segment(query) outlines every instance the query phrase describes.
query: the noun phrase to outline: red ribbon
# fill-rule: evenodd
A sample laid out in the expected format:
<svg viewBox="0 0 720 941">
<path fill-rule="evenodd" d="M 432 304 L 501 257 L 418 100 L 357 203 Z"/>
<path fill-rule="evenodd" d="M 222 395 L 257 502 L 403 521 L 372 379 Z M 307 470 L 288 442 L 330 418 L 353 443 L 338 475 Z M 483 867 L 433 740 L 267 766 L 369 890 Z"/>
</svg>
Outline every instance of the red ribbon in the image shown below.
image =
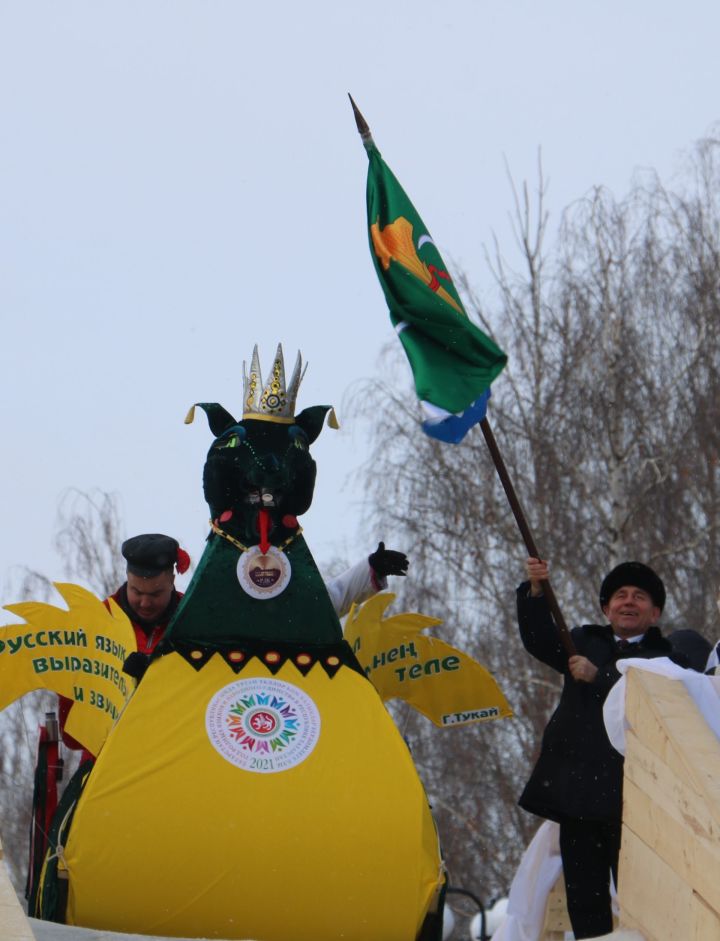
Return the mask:
<svg viewBox="0 0 720 941">
<path fill-rule="evenodd" d="M 270 517 L 269 512 L 265 509 L 261 509 L 258 514 L 258 522 L 260 539 L 259 546 L 262 554 L 264 555 L 268 552 L 270 545 L 268 538 L 268 534 L 270 525 Z"/>
</svg>

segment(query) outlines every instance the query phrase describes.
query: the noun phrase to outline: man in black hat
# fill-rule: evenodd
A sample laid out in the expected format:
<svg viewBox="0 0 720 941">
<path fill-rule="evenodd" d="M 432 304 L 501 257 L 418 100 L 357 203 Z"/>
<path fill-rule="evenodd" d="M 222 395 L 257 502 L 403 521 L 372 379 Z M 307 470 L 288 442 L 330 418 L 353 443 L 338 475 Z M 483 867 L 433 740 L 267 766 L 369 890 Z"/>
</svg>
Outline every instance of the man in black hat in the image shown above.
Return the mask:
<svg viewBox="0 0 720 941">
<path fill-rule="evenodd" d="M 152 652 L 160 641 L 183 595 L 174 588 L 175 568 L 180 575 L 188 570 L 190 558 L 174 538 L 161 534 L 142 534 L 128 539 L 122 544 L 121 551 L 127 563 L 127 580 L 112 597 L 132 622 L 136 637 L 138 651 L 145 654 Z"/>
<path fill-rule="evenodd" d="M 146 655 L 152 653 L 161 640 L 182 596 L 176 589 L 174 584 L 175 570 L 182 575 L 189 568 L 190 557 L 174 538 L 163 534 L 142 534 L 130 538 L 121 545 L 121 552 L 127 563 L 127 580 L 111 597 L 127 615 L 134 629 L 138 652 Z M 64 744 L 74 750 L 83 749 L 83 760 L 92 756 L 65 731 L 64 727 L 73 701 L 60 695 L 58 714 L 59 724 Z"/>
<path fill-rule="evenodd" d="M 605 577 L 600 588 L 600 606 L 609 624 L 574 627 L 572 637 L 578 655 L 567 657 L 543 592 L 542 582 L 548 578 L 548 564 L 533 557 L 526 562 L 528 578 L 517 590 L 518 619 L 522 643 L 532 655 L 565 676 L 560 701 L 544 732 L 539 759 L 518 803 L 526 810 L 560 824 L 560 845 L 570 918 L 576 939 L 597 937 L 613 931 L 609 883 L 610 870 L 616 882 L 621 833 L 623 757 L 611 747 L 603 723 L 603 705 L 608 692 L 620 676 L 615 663 L 622 657 L 652 658 L 666 656 L 685 667 L 688 662 L 661 633 L 657 624 L 666 601 L 663 581 L 650 567 L 638 562 L 622 562 Z"/>
</svg>

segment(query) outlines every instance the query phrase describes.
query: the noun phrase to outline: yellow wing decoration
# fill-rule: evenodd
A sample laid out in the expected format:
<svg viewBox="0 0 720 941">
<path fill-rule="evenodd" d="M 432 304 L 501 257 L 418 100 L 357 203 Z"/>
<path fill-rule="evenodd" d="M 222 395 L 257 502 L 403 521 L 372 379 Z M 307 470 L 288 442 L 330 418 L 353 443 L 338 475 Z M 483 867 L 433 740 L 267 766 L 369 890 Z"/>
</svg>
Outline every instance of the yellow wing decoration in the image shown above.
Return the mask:
<svg viewBox="0 0 720 941">
<path fill-rule="evenodd" d="M 348 615 L 345 634 L 366 674 L 385 702 L 396 697 L 407 702 L 441 728 L 508 717 L 513 714 L 503 694 L 489 671 L 472 658 L 439 639 L 421 634 L 424 629 L 441 624 L 440 620 L 417 613 L 405 613 L 384 618 L 385 611 L 395 598 L 393 593 L 382 593 L 365 602 L 360 608 L 353 607 Z"/>
<path fill-rule="evenodd" d="M 122 610 L 110 599 L 110 610 L 92 593 L 77 585 L 56 583 L 55 587 L 67 605 L 67 610 L 46 603 L 26 602 L 4 606 L 6 610 L 24 619 L 25 623 L 0 626 L 0 710 L 27 693 L 39 689 L 47 689 L 75 701 L 66 725 L 67 732 L 94 754 L 98 754 L 109 732 L 131 694 L 135 684 L 122 670 L 125 657 L 137 648 L 132 624 Z"/>
</svg>

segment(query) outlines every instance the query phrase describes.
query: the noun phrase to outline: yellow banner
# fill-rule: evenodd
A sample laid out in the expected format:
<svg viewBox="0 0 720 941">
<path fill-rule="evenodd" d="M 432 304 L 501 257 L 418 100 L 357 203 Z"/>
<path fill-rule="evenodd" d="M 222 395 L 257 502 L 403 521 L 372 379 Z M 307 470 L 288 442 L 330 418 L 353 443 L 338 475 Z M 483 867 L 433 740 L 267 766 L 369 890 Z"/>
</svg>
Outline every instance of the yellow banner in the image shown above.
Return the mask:
<svg viewBox="0 0 720 941">
<path fill-rule="evenodd" d="M 346 622 L 345 635 L 366 674 L 385 701 L 398 697 L 407 702 L 441 728 L 508 717 L 513 714 L 504 696 L 489 671 L 472 658 L 444 642 L 421 634 L 424 629 L 441 624 L 440 620 L 416 613 L 406 613 L 384 618 L 384 612 L 395 598 L 393 593 L 382 593 L 351 609 Z"/>
<path fill-rule="evenodd" d="M 102 601 L 80 586 L 69 584 L 54 584 L 68 607 L 67 611 L 46 603 L 28 602 L 6 605 L 5 609 L 24 619 L 25 624 L 11 624 L 0 627 L 0 710 L 26 693 L 45 688 L 75 701 L 66 724 L 66 731 L 96 756 L 134 688 L 135 682 L 121 671 L 125 658 L 137 648 L 131 621 L 111 599 L 109 611 Z"/>
</svg>

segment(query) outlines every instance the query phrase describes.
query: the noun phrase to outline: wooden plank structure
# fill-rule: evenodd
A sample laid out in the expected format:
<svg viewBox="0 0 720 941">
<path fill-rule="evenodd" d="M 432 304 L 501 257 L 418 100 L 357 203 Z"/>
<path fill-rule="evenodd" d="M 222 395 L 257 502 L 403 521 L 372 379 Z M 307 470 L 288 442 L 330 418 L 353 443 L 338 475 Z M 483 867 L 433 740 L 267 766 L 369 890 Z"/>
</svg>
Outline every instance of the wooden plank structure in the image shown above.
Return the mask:
<svg viewBox="0 0 720 941">
<path fill-rule="evenodd" d="M 625 709 L 627 721 L 622 840 L 619 873 L 620 928 L 639 932 L 645 941 L 720 941 L 720 745 L 682 683 L 641 669 L 628 671 Z M 549 895 L 541 941 L 562 941 L 570 930 L 562 875 Z M 720 677 L 711 681 L 720 689 Z"/>
<path fill-rule="evenodd" d="M 648 941 L 720 941 L 720 743 L 708 726 L 682 683 L 642 670 L 628 670 L 625 713 L 630 726 L 626 734 L 626 749 L 622 841 L 618 882 L 622 926 L 636 930 Z"/>
<path fill-rule="evenodd" d="M 0 938 L 4 941 L 35 941 L 34 936 L 26 915 L 17 897 L 9 876 L 8 869 L 3 857 L 2 846 L 0 842 Z"/>
</svg>

